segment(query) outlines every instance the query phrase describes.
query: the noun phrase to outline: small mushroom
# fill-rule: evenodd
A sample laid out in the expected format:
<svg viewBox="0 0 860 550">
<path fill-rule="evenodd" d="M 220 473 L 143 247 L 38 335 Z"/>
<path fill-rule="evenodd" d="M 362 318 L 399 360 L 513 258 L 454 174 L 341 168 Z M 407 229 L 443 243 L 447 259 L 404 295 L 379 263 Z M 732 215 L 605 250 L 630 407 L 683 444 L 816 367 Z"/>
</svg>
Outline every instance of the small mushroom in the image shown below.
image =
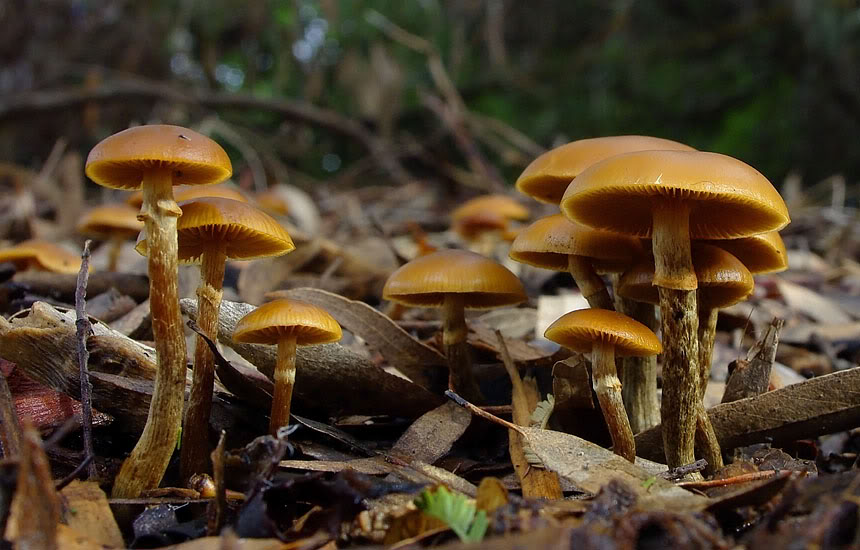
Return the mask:
<svg viewBox="0 0 860 550">
<path fill-rule="evenodd" d="M 788 268 L 788 257 L 785 245 L 777 230 L 745 238 L 724 240 L 711 240 L 706 242 L 724 249 L 740 260 L 753 275 L 757 274 L 774 273 L 784 271 Z"/>
<path fill-rule="evenodd" d="M 402 266 L 389 277 L 383 289 L 383 298 L 410 306 L 439 308 L 443 309 L 443 343 L 449 366 L 449 386 L 469 400 L 479 401 L 483 399 L 472 372 L 468 346 L 466 340 L 467 331 L 464 309 L 487 309 L 520 303 L 527 299 L 523 286 L 517 277 L 502 265 L 479 254 L 458 250 L 441 250 L 418 258 Z"/>
<path fill-rule="evenodd" d="M 17 270 L 25 270 L 29 269 L 67 274 L 75 274 L 79 272 L 81 265 L 81 257 L 65 249 L 50 242 L 35 239 L 31 239 L 17 244 L 11 247 L 0 250 L 0 262 L 10 262 L 14 264 Z"/>
<path fill-rule="evenodd" d="M 720 154 L 691 151 L 643 151 L 614 156 L 593 165 L 572 181 L 559 206 L 568 218 L 591 227 L 642 237 L 651 237 L 656 265 L 654 283 L 659 289 L 664 348 L 662 418 L 664 445 L 669 467 L 673 468 L 694 462 L 694 440 L 699 390 L 696 290 L 697 286 L 690 250 L 690 239 L 739 238 L 782 228 L 790 221 L 785 203 L 768 180 L 752 167 L 736 159 Z"/>
<path fill-rule="evenodd" d="M 510 225 L 511 220 L 522 221 L 527 220 L 530 214 L 528 209 L 509 196 L 496 194 L 479 196 L 464 203 L 451 213 L 452 229 L 465 240 L 475 247 L 476 251 L 488 256 L 492 254 L 498 244 L 511 234 Z"/>
<path fill-rule="evenodd" d="M 183 213 L 178 223 L 178 258 L 182 263 L 200 263 L 201 283 L 197 290 L 199 307 L 198 322 L 201 332 L 214 341 L 216 337 L 226 259 L 249 260 L 282 255 L 291 252 L 295 247 L 288 232 L 273 218 L 247 203 L 225 198 L 204 197 L 178 204 Z M 214 380 L 214 356 L 202 337 L 198 336 L 195 351 L 192 383 L 183 428 L 180 466 L 182 479 L 189 479 L 193 474 L 205 471 L 209 465 L 208 430 Z M 145 255 L 148 251 L 147 240 L 138 241 L 137 250 Z"/>
<path fill-rule="evenodd" d="M 127 190 L 142 189 L 143 201 L 139 216 L 144 222 L 149 248 L 150 306 L 158 367 L 147 421 L 138 443 L 124 463 L 114 483 L 113 496 L 135 498 L 144 490 L 156 488 L 161 481 L 175 447 L 181 426 L 186 370 L 184 327 L 179 307 L 178 287 L 177 220 L 182 213 L 174 200 L 173 185 L 205 185 L 217 183 L 230 176 L 232 169 L 227 153 L 214 141 L 190 129 L 166 125 L 147 125 L 128 129 L 104 139 L 91 150 L 86 163 L 86 175 L 101 186 Z"/>
<path fill-rule="evenodd" d="M 632 432 L 622 400 L 621 385 L 615 366 L 615 356 L 658 355 L 662 350 L 660 342 L 652 331 L 640 323 L 626 316 L 613 311 L 592 308 L 570 312 L 559 318 L 547 328 L 544 335 L 548 339 L 579 353 L 591 353 L 593 387 L 596 393 L 613 442 L 613 452 L 633 462 L 635 458 L 635 445 Z"/>
<path fill-rule="evenodd" d="M 144 223 L 137 219 L 138 210 L 126 204 L 111 204 L 92 208 L 84 214 L 77 227 L 79 233 L 107 240 L 110 246 L 107 270 L 112 272 L 116 270 L 120 253 L 124 242 L 137 236 L 144 227 Z"/>
<path fill-rule="evenodd" d="M 279 428 L 289 423 L 291 399 L 295 381 L 296 365 L 296 347 L 301 346 L 328 343 L 340 340 L 342 334 L 341 327 L 326 311 L 312 304 L 292 299 L 279 299 L 262 305 L 241 318 L 234 329 L 233 340 L 242 343 L 274 344 L 278 346 L 277 362 L 274 373 L 274 392 L 270 420 L 270 433 L 275 435 Z"/>
</svg>

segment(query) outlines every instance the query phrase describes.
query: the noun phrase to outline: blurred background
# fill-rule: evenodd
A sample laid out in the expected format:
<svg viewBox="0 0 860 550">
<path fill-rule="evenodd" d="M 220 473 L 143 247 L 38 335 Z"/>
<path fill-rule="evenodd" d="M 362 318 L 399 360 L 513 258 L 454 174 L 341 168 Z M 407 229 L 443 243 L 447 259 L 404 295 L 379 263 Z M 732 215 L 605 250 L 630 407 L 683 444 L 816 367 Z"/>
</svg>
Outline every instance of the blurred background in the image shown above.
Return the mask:
<svg viewBox="0 0 860 550">
<path fill-rule="evenodd" d="M 280 181 L 307 188 L 323 181 L 331 185 L 401 184 L 416 180 L 437 181 L 450 190 L 492 190 L 511 183 L 526 164 L 545 148 L 583 137 L 632 133 L 661 136 L 744 159 L 780 185 L 790 173 L 806 187 L 837 174 L 846 178 L 848 204 L 857 202 L 855 183 L 860 176 L 860 0 L 613 0 L 410 0 L 152 0 L 3 0 L 0 4 L 0 160 L 38 170 L 58 147 L 85 155 L 99 139 L 134 124 L 158 121 L 192 126 L 212 135 L 230 150 L 239 184 L 246 187 Z"/>
</svg>

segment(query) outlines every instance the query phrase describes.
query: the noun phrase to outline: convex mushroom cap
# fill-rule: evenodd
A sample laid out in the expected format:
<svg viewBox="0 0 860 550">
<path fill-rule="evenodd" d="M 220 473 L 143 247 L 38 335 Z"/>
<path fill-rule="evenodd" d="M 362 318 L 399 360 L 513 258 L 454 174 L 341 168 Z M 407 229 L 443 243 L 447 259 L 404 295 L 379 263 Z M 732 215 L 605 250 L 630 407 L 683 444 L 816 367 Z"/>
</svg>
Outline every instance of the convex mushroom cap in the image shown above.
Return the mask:
<svg viewBox="0 0 860 550">
<path fill-rule="evenodd" d="M 590 353 L 595 342 L 614 346 L 616 356 L 647 356 L 661 353 L 662 346 L 656 335 L 648 327 L 622 314 L 607 310 L 590 308 L 570 312 L 559 318 L 547 328 L 544 335 L 548 339 L 579 353 Z"/>
<path fill-rule="evenodd" d="M 285 229 L 272 217 L 247 203 L 225 198 L 205 197 L 179 204 L 183 214 L 179 219 L 177 228 L 179 245 L 179 260 L 188 263 L 197 262 L 205 251 L 216 243 L 223 243 L 228 258 L 243 260 L 282 255 L 291 251 L 295 248 L 293 241 Z M 147 255 L 148 249 L 145 235 L 142 232 L 135 249 L 143 255 Z"/>
<path fill-rule="evenodd" d="M 424 307 L 443 307 L 445 294 L 457 294 L 462 297 L 465 308 L 475 309 L 490 308 L 520 303 L 528 299 L 519 279 L 504 266 L 479 254 L 460 250 L 441 250 L 418 258 L 402 266 L 389 277 L 383 289 L 383 297 L 406 305 Z"/>
<path fill-rule="evenodd" d="M 292 299 L 278 299 L 260 306 L 242 318 L 234 329 L 233 340 L 242 343 L 276 344 L 285 337 L 295 334 L 297 346 L 328 343 L 340 340 L 342 336 L 341 326 L 326 311 L 310 303 Z"/>
<path fill-rule="evenodd" d="M 708 241 L 708 243 L 719 247 L 729 252 L 744 264 L 751 273 L 756 274 L 772 273 L 786 270 L 788 266 L 788 258 L 785 245 L 777 230 L 765 233 L 738 239 Z"/>
<path fill-rule="evenodd" d="M 467 201 L 453 211 L 451 215 L 452 222 L 456 222 L 464 218 L 477 215 L 495 214 L 509 220 L 527 220 L 530 214 L 529 210 L 515 199 L 506 195 L 493 194 L 480 196 Z"/>
<path fill-rule="evenodd" d="M 635 151 L 650 150 L 693 150 L 692 147 L 670 140 L 647 136 L 629 135 L 585 139 L 572 142 L 553 149 L 539 156 L 528 165 L 516 182 L 516 188 L 521 192 L 541 202 L 556 204 L 560 202 L 569 183 L 591 165 L 612 156 Z"/>
<path fill-rule="evenodd" d="M 12 262 L 19 270 L 32 269 L 67 274 L 79 273 L 82 258 L 52 243 L 36 239 L 31 239 L 17 244 L 8 248 L 0 250 L 0 262 Z"/>
<path fill-rule="evenodd" d="M 117 237 L 125 239 L 129 239 L 134 237 L 143 230 L 144 223 L 137 218 L 138 210 L 126 204 L 112 204 L 95 207 L 87 211 L 81 219 L 77 227 L 79 233 L 94 235 L 101 237 Z"/>
</svg>

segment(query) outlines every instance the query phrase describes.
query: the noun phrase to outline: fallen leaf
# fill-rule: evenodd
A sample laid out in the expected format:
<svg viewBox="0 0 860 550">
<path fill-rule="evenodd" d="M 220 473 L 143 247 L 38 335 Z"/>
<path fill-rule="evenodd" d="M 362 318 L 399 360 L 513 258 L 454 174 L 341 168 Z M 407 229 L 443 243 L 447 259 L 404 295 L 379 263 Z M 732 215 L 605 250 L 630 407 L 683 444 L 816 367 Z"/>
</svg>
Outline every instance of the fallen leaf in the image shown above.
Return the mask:
<svg viewBox="0 0 860 550">
<path fill-rule="evenodd" d="M 453 445 L 463 434 L 470 425 L 472 417 L 468 411 L 452 402 L 448 402 L 426 413 L 419 418 L 404 432 L 391 449 L 390 454 L 408 462 L 416 460 L 432 464 L 448 453 Z"/>
<path fill-rule="evenodd" d="M 846 324 L 852 321 L 851 317 L 835 302 L 810 289 L 788 281 L 782 278 L 775 278 L 780 293 L 789 307 L 804 314 L 819 323 L 826 324 Z"/>
<path fill-rule="evenodd" d="M 106 495 L 95 482 L 86 482 L 74 480 L 61 491 L 65 513 L 66 524 L 72 529 L 76 531 L 94 543 L 119 548 L 124 547 L 124 540 L 109 505 Z"/>
</svg>

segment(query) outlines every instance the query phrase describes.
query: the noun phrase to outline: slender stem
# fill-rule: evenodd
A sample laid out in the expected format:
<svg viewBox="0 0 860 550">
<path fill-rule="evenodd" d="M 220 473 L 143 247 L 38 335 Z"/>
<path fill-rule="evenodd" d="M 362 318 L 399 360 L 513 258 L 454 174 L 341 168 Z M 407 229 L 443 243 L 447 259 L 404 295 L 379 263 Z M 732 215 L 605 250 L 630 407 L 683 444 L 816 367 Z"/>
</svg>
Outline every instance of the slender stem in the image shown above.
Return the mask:
<svg viewBox="0 0 860 550">
<path fill-rule="evenodd" d="M 271 435 L 277 435 L 278 428 L 289 425 L 291 399 L 295 382 L 296 362 L 296 337 L 293 333 L 282 338 L 278 344 L 278 355 L 274 375 L 274 389 L 269 430 Z"/>
<path fill-rule="evenodd" d="M 124 236 L 118 235 L 113 235 L 107 244 L 109 248 L 108 255 L 108 263 L 107 270 L 110 272 L 116 272 L 123 244 L 126 240 Z"/>
<path fill-rule="evenodd" d="M 449 365 L 449 388 L 453 390 L 471 402 L 483 403 L 484 399 L 472 371 L 471 359 L 467 342 L 467 329 L 465 321 L 464 304 L 462 296 L 455 294 L 447 294 L 443 306 L 443 344 Z"/>
<path fill-rule="evenodd" d="M 95 457 L 92 435 L 92 386 L 90 382 L 88 366 L 89 356 L 87 341 L 92 329 L 89 319 L 86 314 L 86 298 L 89 275 L 90 245 L 91 241 L 87 240 L 84 245 L 81 257 L 81 266 L 78 274 L 75 293 L 76 329 L 76 344 L 79 367 L 80 389 L 82 416 L 81 420 L 83 439 L 84 460 Z M 94 462 L 90 462 L 88 466 L 88 477 L 92 479 L 98 474 Z"/>
<path fill-rule="evenodd" d="M 144 174 L 142 189 L 144 201 L 139 216 L 145 223 L 149 252 L 150 304 L 158 367 L 147 421 L 138 443 L 124 463 L 115 481 L 112 495 L 117 498 L 136 498 L 144 490 L 156 488 L 160 483 L 176 445 L 181 425 L 186 373 L 186 355 L 184 334 L 178 296 L 177 221 L 181 213 L 173 198 L 171 170 L 151 170 Z"/>
<path fill-rule="evenodd" d="M 614 310 L 612 302 L 604 282 L 600 276 L 596 274 L 590 259 L 581 256 L 569 255 L 568 260 L 569 271 L 583 296 L 592 308 Z"/>
<path fill-rule="evenodd" d="M 622 395 L 633 433 L 638 433 L 660 423 L 660 404 L 657 392 L 657 370 L 656 355 L 641 357 L 622 357 L 622 363 L 623 367 L 620 373 L 620 377 L 622 385 Z M 625 314 L 642 323 L 655 332 L 659 329 L 655 307 L 651 304 L 636 302 L 616 295 L 616 303 L 618 311 Z"/>
<path fill-rule="evenodd" d="M 703 402 L 700 399 L 697 403 L 696 429 L 695 438 L 695 447 L 699 453 L 708 463 L 705 469 L 705 474 L 711 476 L 724 466 L 723 462 L 720 444 Z"/>
<path fill-rule="evenodd" d="M 183 430 L 180 460 L 181 480 L 186 481 L 196 473 L 204 473 L 210 471 L 209 449 L 209 418 L 211 409 L 214 380 L 214 355 L 204 339 L 198 335 L 195 350 L 192 382 Z M 219 243 L 203 253 L 201 259 L 201 283 L 197 290 L 198 302 L 198 325 L 202 333 L 212 340 L 216 341 L 218 322 L 226 260 L 225 247 Z"/>
<path fill-rule="evenodd" d="M 699 313 L 698 340 L 699 342 L 699 357 L 700 379 L 699 393 L 700 399 L 703 399 L 710 379 L 711 365 L 715 339 L 716 328 L 718 317 L 718 309 L 714 308 L 700 308 Z"/>
<path fill-rule="evenodd" d="M 613 451 L 631 462 L 635 461 L 635 445 L 631 428 L 623 404 L 621 392 L 621 383 L 616 373 L 614 344 L 595 342 L 592 349 L 593 386 L 613 442 Z"/>
</svg>

